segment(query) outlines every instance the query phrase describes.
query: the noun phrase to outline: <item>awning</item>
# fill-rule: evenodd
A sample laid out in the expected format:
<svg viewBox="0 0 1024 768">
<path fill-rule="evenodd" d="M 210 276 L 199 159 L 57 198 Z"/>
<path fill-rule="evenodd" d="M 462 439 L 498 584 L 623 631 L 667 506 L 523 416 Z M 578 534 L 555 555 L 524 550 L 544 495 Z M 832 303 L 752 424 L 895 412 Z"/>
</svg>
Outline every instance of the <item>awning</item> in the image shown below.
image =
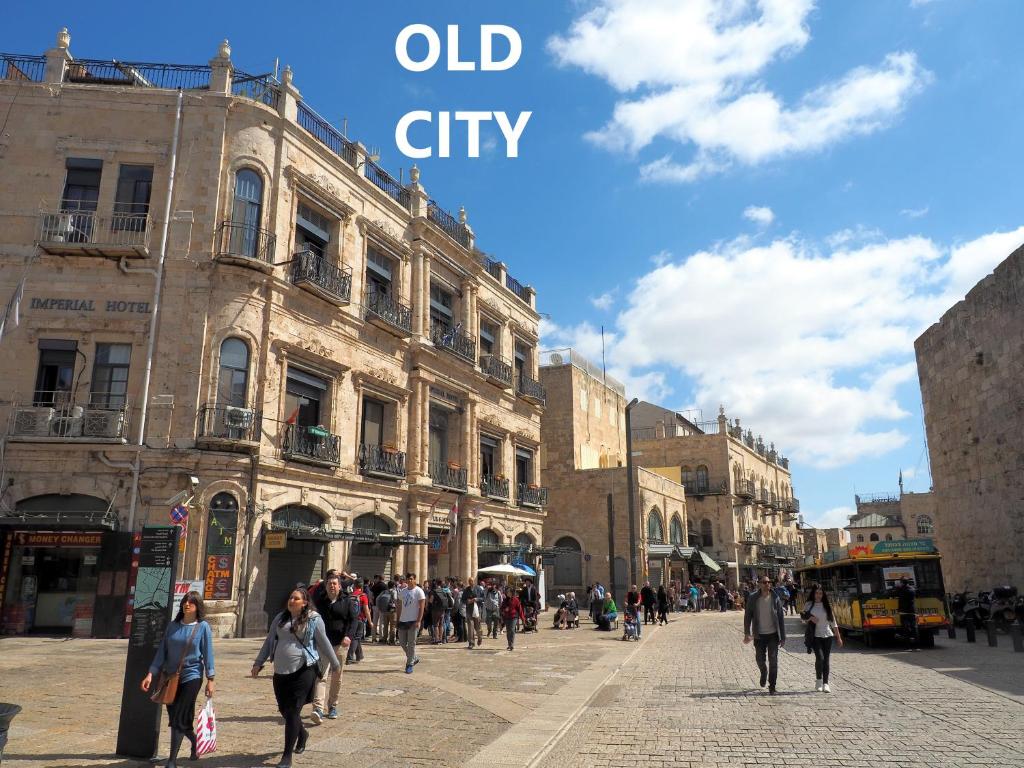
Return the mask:
<svg viewBox="0 0 1024 768">
<path fill-rule="evenodd" d="M 536 572 L 533 568 L 526 564 L 520 561 L 513 561 L 512 564 L 514 567 L 519 569 L 527 574 L 531 576 L 536 577 Z"/>
<path fill-rule="evenodd" d="M 692 558 L 696 550 L 694 547 L 689 547 L 680 545 L 676 545 L 671 556 L 673 560 L 680 560 L 687 561 Z"/>
<path fill-rule="evenodd" d="M 671 556 L 675 549 L 675 545 L 669 544 L 662 544 L 652 543 L 647 545 L 648 555 L 649 557 L 662 558 Z"/>
<path fill-rule="evenodd" d="M 698 554 L 705 565 L 711 570 L 717 572 L 721 569 L 717 562 L 701 550 L 698 550 Z"/>
</svg>

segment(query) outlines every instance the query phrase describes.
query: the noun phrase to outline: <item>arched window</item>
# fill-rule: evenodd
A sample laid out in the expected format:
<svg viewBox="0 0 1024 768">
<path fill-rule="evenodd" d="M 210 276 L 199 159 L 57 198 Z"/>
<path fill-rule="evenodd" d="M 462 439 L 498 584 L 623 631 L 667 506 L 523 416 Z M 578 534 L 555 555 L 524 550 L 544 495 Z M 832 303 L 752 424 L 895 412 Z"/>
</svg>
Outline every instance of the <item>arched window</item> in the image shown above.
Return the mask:
<svg viewBox="0 0 1024 768">
<path fill-rule="evenodd" d="M 354 519 L 352 523 L 352 529 L 369 532 L 383 533 L 386 534 L 391 532 L 391 527 L 386 519 L 378 515 L 372 513 L 368 513 L 359 516 Z"/>
<path fill-rule="evenodd" d="M 655 506 L 649 514 L 647 528 L 647 537 L 650 542 L 655 543 L 664 543 L 664 531 L 659 509 Z"/>
<path fill-rule="evenodd" d="M 709 491 L 709 486 L 708 467 L 704 465 L 697 466 L 695 480 L 698 493 Z"/>
<path fill-rule="evenodd" d="M 871 533 L 869 539 L 871 542 L 875 542 L 879 541 L 879 535 L 876 533 Z"/>
<path fill-rule="evenodd" d="M 699 546 L 700 542 L 700 538 L 695 526 L 693 519 L 688 519 L 687 524 L 687 545 L 691 547 Z"/>
<path fill-rule="evenodd" d="M 229 337 L 222 342 L 220 350 L 218 383 L 217 384 L 217 404 L 222 406 L 245 407 L 247 400 L 247 385 L 249 358 L 249 349 L 245 342 L 239 338 Z"/>
<path fill-rule="evenodd" d="M 676 545 L 682 545 L 685 543 L 684 539 L 683 528 L 679 517 L 674 515 L 670 523 L 670 543 Z"/>
<path fill-rule="evenodd" d="M 862 543 L 864 542 L 864 538 L 862 534 L 858 534 L 856 538 L 857 543 Z"/>
<path fill-rule="evenodd" d="M 272 512 L 272 526 L 276 529 L 286 529 L 298 532 L 310 532 L 322 529 L 325 525 L 325 520 L 319 513 L 307 507 L 301 506 L 286 506 Z"/>
<path fill-rule="evenodd" d="M 514 543 L 516 547 L 527 548 L 527 549 L 531 547 L 535 544 L 533 537 L 523 531 L 514 538 Z"/>
<path fill-rule="evenodd" d="M 694 481 L 694 474 L 691 467 L 685 465 L 681 467 L 681 476 L 682 484 L 688 488 L 692 488 Z"/>
<path fill-rule="evenodd" d="M 934 533 L 934 529 L 933 522 L 930 516 L 926 515 L 922 515 L 917 518 L 917 533 L 923 535 L 929 535 Z"/>
<path fill-rule="evenodd" d="M 208 513 L 206 547 L 207 577 L 204 598 L 224 600 L 233 598 L 233 578 L 224 579 L 222 573 L 212 577 L 210 572 L 217 570 L 218 558 L 213 556 L 234 555 L 238 528 L 238 513 L 239 505 L 237 499 L 230 493 L 220 492 L 211 499 Z"/>
<path fill-rule="evenodd" d="M 702 520 L 700 525 L 701 531 L 701 547 L 709 547 L 713 546 L 713 528 L 711 520 L 707 519 Z"/>
<path fill-rule="evenodd" d="M 501 563 L 501 553 L 498 549 L 500 542 L 499 535 L 494 531 L 490 529 L 485 529 L 478 532 L 477 537 L 478 559 L 478 567 L 483 568 L 493 566 Z"/>
<path fill-rule="evenodd" d="M 557 550 L 572 550 L 557 552 L 555 558 L 554 585 L 565 587 L 571 587 L 576 586 L 583 587 L 582 565 L 582 549 L 580 543 L 574 538 L 570 536 L 564 536 L 557 540 L 554 545 Z"/>
<path fill-rule="evenodd" d="M 885 536 L 885 540 L 888 541 L 892 541 L 893 539 L 892 534 L 886 534 Z"/>
<path fill-rule="evenodd" d="M 259 233 L 262 211 L 262 197 L 263 185 L 261 177 L 253 169 L 245 168 L 236 172 L 234 196 L 232 208 L 232 252 L 252 258 L 258 256 Z"/>
</svg>

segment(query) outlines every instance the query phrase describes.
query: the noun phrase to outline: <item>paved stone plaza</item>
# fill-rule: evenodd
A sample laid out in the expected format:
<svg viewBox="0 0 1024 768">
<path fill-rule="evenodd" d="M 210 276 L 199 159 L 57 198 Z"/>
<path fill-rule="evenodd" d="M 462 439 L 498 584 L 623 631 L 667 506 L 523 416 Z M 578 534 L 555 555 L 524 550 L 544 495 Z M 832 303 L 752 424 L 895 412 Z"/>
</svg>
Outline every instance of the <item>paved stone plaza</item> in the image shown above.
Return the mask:
<svg viewBox="0 0 1024 768">
<path fill-rule="evenodd" d="M 740 613 L 678 616 L 665 628 L 647 627 L 641 644 L 619 642 L 618 635 L 594 632 L 588 624 L 573 633 L 548 630 L 518 638 L 516 651 L 508 654 L 503 641 L 485 641 L 484 649 L 468 652 L 462 645 L 423 648 L 415 675 L 405 676 L 397 648 L 368 646 L 364 663 L 346 669 L 340 719 L 313 728 L 308 752 L 296 758 L 295 766 L 433 766 L 693 766 L 1024 766 L 1024 654 L 1014 654 L 1005 635 L 997 649 L 941 638 L 935 649 L 909 653 L 895 648 L 867 651 L 856 641 L 833 656 L 832 695 L 813 693 L 813 657 L 805 655 L 798 632 L 780 656 L 779 696 L 769 697 L 758 686 L 750 648 L 742 646 Z M 137 767 L 148 763 L 113 757 L 125 646 L 123 641 L 4 638 L 0 640 L 0 699 L 24 705 L 11 731 L 3 768 L 93 766 Z M 214 768 L 243 768 L 276 764 L 283 737 L 268 676 L 254 682 L 246 676 L 259 643 L 252 639 L 220 641 L 217 646 L 219 751 L 199 763 Z"/>
</svg>

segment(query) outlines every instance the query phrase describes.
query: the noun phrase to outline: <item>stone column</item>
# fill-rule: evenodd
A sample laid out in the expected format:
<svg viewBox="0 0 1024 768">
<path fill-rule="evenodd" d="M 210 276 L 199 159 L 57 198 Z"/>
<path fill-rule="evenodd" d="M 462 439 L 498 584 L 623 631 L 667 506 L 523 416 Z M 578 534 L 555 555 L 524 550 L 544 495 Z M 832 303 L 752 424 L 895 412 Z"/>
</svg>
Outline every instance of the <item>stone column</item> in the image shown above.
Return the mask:
<svg viewBox="0 0 1024 768">
<path fill-rule="evenodd" d="M 220 45 L 217 56 L 209 61 L 211 69 L 209 92 L 219 94 L 231 94 L 232 74 L 231 50 L 228 40 L 224 39 Z"/>
<path fill-rule="evenodd" d="M 431 256 L 424 250 L 422 257 L 422 280 L 420 300 L 421 326 L 423 336 L 430 338 L 431 334 L 430 313 L 431 269 Z"/>
<path fill-rule="evenodd" d="M 460 415 L 462 430 L 462 450 L 461 465 L 467 470 L 467 480 L 472 480 L 472 453 L 470 448 L 472 437 L 472 402 L 467 399 Z"/>
<path fill-rule="evenodd" d="M 412 394 L 408 402 L 409 412 L 406 450 L 407 454 L 407 461 L 406 466 L 410 481 L 414 481 L 415 475 L 419 473 L 421 444 L 420 431 L 423 423 L 419 390 L 421 382 L 417 379 L 410 380 Z"/>
<path fill-rule="evenodd" d="M 430 446 L 429 439 L 429 422 L 430 412 L 429 389 L 429 383 L 421 380 L 420 385 L 421 413 L 420 426 L 420 475 L 429 477 Z"/>
<path fill-rule="evenodd" d="M 460 510 L 460 522 L 462 526 L 461 534 L 462 538 L 460 550 L 460 571 L 463 578 L 468 578 L 475 575 L 472 571 L 472 556 L 473 552 L 472 541 L 472 523 L 468 516 L 468 510 Z"/>
<path fill-rule="evenodd" d="M 280 116 L 292 122 L 297 122 L 298 112 L 298 104 L 301 100 L 301 93 L 293 86 L 293 74 L 290 66 L 286 66 L 282 74 L 281 86 L 279 91 L 278 108 Z"/>
<path fill-rule="evenodd" d="M 412 310 L 413 336 L 424 336 L 422 306 L 422 302 L 424 266 L 425 253 L 420 249 L 414 252 L 412 256 L 412 281 L 409 292 L 408 300 Z"/>
<path fill-rule="evenodd" d="M 50 84 L 63 84 L 67 64 L 73 60 L 69 50 L 70 40 L 68 30 L 65 26 L 57 34 L 55 47 L 45 52 L 45 60 L 44 81 Z"/>
<path fill-rule="evenodd" d="M 460 286 L 462 293 L 462 320 L 464 332 L 469 335 L 473 335 L 473 317 L 474 313 L 473 288 L 473 282 L 468 278 L 463 280 Z"/>
<path fill-rule="evenodd" d="M 477 540 L 477 529 L 479 525 L 479 520 L 472 520 L 470 526 L 471 568 L 471 576 L 475 578 L 479 567 Z"/>
</svg>

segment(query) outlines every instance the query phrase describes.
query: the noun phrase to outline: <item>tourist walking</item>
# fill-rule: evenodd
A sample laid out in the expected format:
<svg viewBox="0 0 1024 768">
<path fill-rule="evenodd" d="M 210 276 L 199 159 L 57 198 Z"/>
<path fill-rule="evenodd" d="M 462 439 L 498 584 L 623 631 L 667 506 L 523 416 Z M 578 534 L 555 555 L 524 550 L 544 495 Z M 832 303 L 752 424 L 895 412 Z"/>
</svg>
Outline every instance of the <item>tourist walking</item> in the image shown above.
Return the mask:
<svg viewBox="0 0 1024 768">
<path fill-rule="evenodd" d="M 341 664 L 327 636 L 323 619 L 312 607 L 307 590 L 297 588 L 290 593 L 286 609 L 273 619 L 267 636 L 251 670 L 251 676 L 256 679 L 267 659 L 272 658 L 274 667 L 273 686 L 278 709 L 285 721 L 285 740 L 283 754 L 277 768 L 290 768 L 293 754 L 302 753 L 306 747 L 309 733 L 302 724 L 301 711 L 305 704 L 312 700 L 321 655 L 328 661 L 331 670 L 340 670 Z"/>
<path fill-rule="evenodd" d="M 844 645 L 827 593 L 821 586 L 816 584 L 812 587 L 800 618 L 808 623 L 808 633 L 812 639 L 812 647 L 815 657 L 816 684 L 814 690 L 830 693 L 829 677 L 830 673 L 830 657 L 833 639 L 840 648 Z"/>
<path fill-rule="evenodd" d="M 484 603 L 487 631 L 488 637 L 497 639 L 501 620 L 500 610 L 501 594 L 496 584 L 492 582 L 490 582 L 485 592 Z"/>
<path fill-rule="evenodd" d="M 408 573 L 406 577 L 404 588 L 398 589 L 398 641 L 406 654 L 406 662 L 405 673 L 412 674 L 414 665 L 420 661 L 415 652 L 417 635 L 423 620 L 426 603 L 426 596 L 422 589 L 416 584 L 416 574 Z"/>
<path fill-rule="evenodd" d="M 476 647 L 482 645 L 482 623 L 484 608 L 484 600 L 485 594 L 484 589 L 470 578 L 462 593 L 462 600 L 465 612 L 466 634 L 468 641 L 468 649 L 474 649 L 474 638 Z"/>
<path fill-rule="evenodd" d="M 505 586 L 504 595 L 500 609 L 501 614 L 505 627 L 507 643 L 507 650 L 513 651 L 517 624 L 520 620 L 525 623 L 525 615 L 522 604 L 511 586 Z"/>
<path fill-rule="evenodd" d="M 659 625 L 663 624 L 668 625 L 669 596 L 664 585 L 659 585 L 656 598 L 658 615 L 657 617 Z"/>
<path fill-rule="evenodd" d="M 215 688 L 214 679 L 215 671 L 211 626 L 205 621 L 205 605 L 198 592 L 190 591 L 183 598 L 176 616 L 165 632 L 152 664 L 140 687 L 145 692 L 150 692 L 155 673 L 158 677 L 158 686 L 165 680 L 178 680 L 173 702 L 167 704 L 168 722 L 171 730 L 169 758 L 165 768 L 176 768 L 177 756 L 183 740 L 187 738 L 192 746 L 190 760 L 196 760 L 196 736 L 194 732 L 195 704 L 205 673 L 207 681 L 205 695 L 212 699 Z"/>
<path fill-rule="evenodd" d="M 643 624 L 655 623 L 655 606 L 656 602 L 655 593 L 649 581 L 645 581 L 640 593 L 644 611 Z"/>
<path fill-rule="evenodd" d="M 384 586 L 375 599 L 377 638 L 380 643 L 393 646 L 396 642 L 397 607 L 398 605 L 396 584 L 393 580 L 389 580 Z"/>
<path fill-rule="evenodd" d="M 760 686 L 764 687 L 767 682 L 771 696 L 776 693 L 778 666 L 778 650 L 786 642 L 783 604 L 777 592 L 772 589 L 771 579 L 763 576 L 760 580 L 760 589 L 748 596 L 744 613 L 744 645 L 754 641 L 756 663 L 760 671 Z"/>
<path fill-rule="evenodd" d="M 343 593 L 339 576 L 333 575 L 326 578 L 324 590 L 318 592 L 312 603 L 324 622 L 326 635 L 336 655 L 341 658 L 350 646 L 356 634 L 360 613 L 359 601 L 355 596 Z M 325 717 L 329 719 L 338 719 L 337 707 L 341 686 L 343 667 L 336 669 L 316 681 L 311 719 L 318 726 Z"/>
</svg>

